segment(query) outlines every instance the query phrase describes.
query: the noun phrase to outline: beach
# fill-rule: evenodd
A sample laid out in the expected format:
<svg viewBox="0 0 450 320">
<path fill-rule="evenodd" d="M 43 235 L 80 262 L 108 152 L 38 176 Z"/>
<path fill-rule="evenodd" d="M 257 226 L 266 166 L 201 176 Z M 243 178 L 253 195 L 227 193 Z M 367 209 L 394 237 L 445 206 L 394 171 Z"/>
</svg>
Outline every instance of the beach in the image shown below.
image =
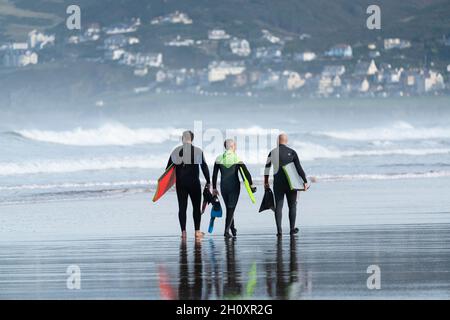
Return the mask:
<svg viewBox="0 0 450 320">
<path fill-rule="evenodd" d="M 12 113 L 0 125 L 0 241 L 0 299 L 233 299 L 383 299 L 450 298 L 449 275 L 450 176 L 448 156 L 450 152 L 449 101 L 448 97 L 434 97 L 395 99 L 360 99 L 265 101 L 260 99 L 220 97 L 210 98 L 186 97 L 186 103 L 154 96 L 151 106 L 124 110 L 121 105 L 100 110 L 85 108 L 83 112 L 49 106 L 46 113 Z M 235 218 L 238 235 L 236 241 L 225 242 L 223 238 L 224 218 L 216 220 L 214 234 L 206 234 L 201 244 L 195 242 L 191 209 L 189 205 L 187 224 L 188 237 L 185 244 L 181 243 L 176 195 L 173 189 L 157 202 L 152 202 L 157 180 L 164 170 L 170 153 L 180 142 L 181 132 L 187 128 L 195 131 L 194 145 L 202 148 L 211 173 L 215 158 L 222 153 L 224 138 L 234 138 L 237 142 L 237 154 L 246 164 L 258 189 L 254 205 L 242 187 Z M 311 184 L 310 191 L 299 193 L 297 223 L 300 233 L 292 243 L 289 236 L 287 206 L 283 218 L 284 235 L 281 242 L 277 242 L 274 214 L 269 211 L 257 213 L 263 194 L 264 165 L 280 131 L 289 135 L 288 145 L 295 149 Z M 206 233 L 209 222 L 209 207 L 203 215 L 201 229 Z"/>
<path fill-rule="evenodd" d="M 110 195 L 102 199 L 98 198 L 1 206 L 0 279 L 0 299 L 230 299 L 237 297 L 247 299 L 447 299 L 450 295 L 450 232 L 450 202 L 443 196 L 450 191 L 449 179 L 444 178 L 372 181 L 326 182 L 313 184 L 309 191 L 299 196 L 299 219 L 300 235 L 292 238 L 287 234 L 288 226 L 287 211 L 283 221 L 285 234 L 280 241 L 276 238 L 273 214 L 269 212 L 257 213 L 258 205 L 253 205 L 245 194 L 241 195 L 236 215 L 238 237 L 234 240 L 225 241 L 222 235 L 224 218 L 217 221 L 213 235 L 207 234 L 202 242 L 194 241 L 192 218 L 188 214 L 188 239 L 184 244 L 179 237 L 175 192 L 170 192 L 156 204 L 151 203 L 151 192 Z M 379 267 L 381 276 L 381 288 L 369 290 L 367 286 L 367 268 L 374 265 Z M 67 269 L 71 266 L 80 267 L 80 290 L 67 288 Z M 210 216 L 205 212 L 202 221 L 202 229 L 206 231 Z M 256 199 L 261 200 L 262 192 L 260 187 Z"/>
</svg>

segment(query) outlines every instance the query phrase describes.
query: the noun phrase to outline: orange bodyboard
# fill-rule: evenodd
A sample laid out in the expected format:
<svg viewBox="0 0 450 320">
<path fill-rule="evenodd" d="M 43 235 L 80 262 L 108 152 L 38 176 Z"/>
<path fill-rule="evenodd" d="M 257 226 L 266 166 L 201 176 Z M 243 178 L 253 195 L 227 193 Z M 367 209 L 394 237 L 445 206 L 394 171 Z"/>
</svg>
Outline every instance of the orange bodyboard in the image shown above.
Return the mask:
<svg viewBox="0 0 450 320">
<path fill-rule="evenodd" d="M 172 164 L 164 173 L 158 180 L 157 187 L 155 194 L 153 198 L 153 202 L 155 202 L 161 198 L 176 182 L 175 166 Z"/>
</svg>

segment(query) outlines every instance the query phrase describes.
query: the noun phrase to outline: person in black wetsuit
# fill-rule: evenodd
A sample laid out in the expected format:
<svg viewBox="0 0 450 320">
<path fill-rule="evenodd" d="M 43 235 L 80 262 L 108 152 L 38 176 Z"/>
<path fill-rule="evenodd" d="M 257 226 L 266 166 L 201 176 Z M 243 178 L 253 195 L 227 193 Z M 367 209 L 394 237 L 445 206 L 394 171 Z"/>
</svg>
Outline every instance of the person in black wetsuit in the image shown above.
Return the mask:
<svg viewBox="0 0 450 320">
<path fill-rule="evenodd" d="M 233 236 L 237 236 L 237 231 L 234 222 L 234 214 L 240 193 L 240 189 L 239 170 L 242 169 L 251 186 L 252 184 L 252 178 L 245 164 L 241 161 L 239 159 L 235 152 L 236 150 L 236 143 L 231 139 L 227 139 L 224 144 L 226 151 L 221 155 L 217 157 L 213 171 L 213 194 L 218 196 L 217 185 L 217 181 L 219 170 L 221 174 L 221 189 L 222 197 L 225 203 L 226 209 L 226 219 L 224 237 L 232 237 L 229 233 L 230 228 Z"/>
<path fill-rule="evenodd" d="M 278 138 L 278 147 L 274 149 L 269 153 L 265 168 L 265 173 L 264 182 L 265 188 L 270 188 L 269 181 L 269 175 L 271 166 L 273 166 L 274 174 L 274 179 L 273 184 L 276 210 L 275 217 L 277 228 L 277 235 L 282 236 L 282 211 L 284 203 L 284 197 L 286 196 L 289 208 L 290 234 L 293 235 L 299 232 L 299 229 L 295 227 L 296 218 L 297 196 L 297 190 L 291 190 L 285 174 L 282 167 L 293 162 L 299 174 L 303 181 L 305 190 L 308 190 L 308 182 L 304 171 L 301 165 L 296 151 L 287 146 L 288 138 L 286 134 L 280 134 Z"/>
<path fill-rule="evenodd" d="M 175 165 L 176 179 L 176 187 L 179 209 L 179 221 L 182 233 L 182 237 L 186 239 L 186 214 L 188 203 L 188 197 L 190 197 L 192 204 L 196 238 L 201 238 L 204 234 L 200 231 L 201 221 L 201 198 L 202 194 L 199 176 L 199 165 L 206 180 L 206 188 L 210 189 L 210 178 L 209 169 L 205 160 L 203 152 L 201 149 L 192 145 L 194 134 L 190 131 L 185 131 L 182 136 L 182 145 L 176 148 L 173 151 L 168 161 L 167 168 L 173 164 Z"/>
</svg>

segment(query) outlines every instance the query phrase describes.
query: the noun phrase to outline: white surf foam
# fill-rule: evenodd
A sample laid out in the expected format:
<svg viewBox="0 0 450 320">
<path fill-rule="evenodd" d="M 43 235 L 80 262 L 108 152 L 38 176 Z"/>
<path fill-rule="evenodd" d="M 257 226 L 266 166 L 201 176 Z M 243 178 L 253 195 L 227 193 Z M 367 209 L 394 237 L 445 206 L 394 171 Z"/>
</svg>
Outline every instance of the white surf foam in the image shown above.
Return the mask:
<svg viewBox="0 0 450 320">
<path fill-rule="evenodd" d="M 64 131 L 32 130 L 20 130 L 15 132 L 23 137 L 32 140 L 51 143 L 78 146 L 98 146 L 115 145 L 124 146 L 140 144 L 158 144 L 180 136 L 183 130 L 175 128 L 146 128 L 132 129 L 120 124 L 107 124 L 95 129 L 88 129 L 79 127 L 72 130 Z"/>
<path fill-rule="evenodd" d="M 43 190 L 66 189 L 75 189 L 98 188 L 108 188 L 131 187 L 156 186 L 156 180 L 131 180 L 129 181 L 103 182 L 96 182 L 74 183 L 45 184 L 34 184 L 20 185 L 4 186 L 0 186 L 0 191 L 7 191 L 30 190 Z"/>
<path fill-rule="evenodd" d="M 44 160 L 28 161 L 20 163 L 0 163 L 0 176 L 4 176 L 30 174 L 47 174 L 70 173 L 84 171 L 95 171 L 121 169 L 150 169 L 163 167 L 167 160 L 167 158 L 147 156 L 143 156 L 139 157 L 107 158 L 93 158 L 85 159 L 63 160 Z"/>
<path fill-rule="evenodd" d="M 415 149 L 411 148 L 395 149 L 391 149 L 387 148 L 383 149 L 358 150 L 354 149 L 346 150 L 341 150 L 331 147 L 330 148 L 317 144 L 301 142 L 294 142 L 294 146 L 298 153 L 301 160 L 309 161 L 319 159 L 337 159 L 347 157 L 380 156 L 395 155 L 418 156 L 423 156 L 437 154 L 450 154 L 450 148 L 419 148 Z"/>
<path fill-rule="evenodd" d="M 122 169 L 162 169 L 167 162 L 169 154 L 159 154 L 157 155 L 147 155 L 120 157 L 105 157 L 73 159 L 33 160 L 18 162 L 0 162 L 0 176 L 5 176 L 29 174 L 47 174 L 70 173 L 84 171 L 96 171 Z M 383 156 L 390 155 L 422 156 L 436 154 L 450 154 L 450 148 L 401 149 L 383 149 L 361 150 L 340 150 L 336 148 L 328 148 L 317 144 L 298 142 L 293 144 L 298 153 L 301 161 L 310 161 L 318 159 L 338 159 L 348 157 Z M 239 150 L 238 155 L 249 165 L 264 165 L 269 151 L 265 150 Z M 217 154 L 206 152 L 205 157 L 211 166 Z"/>
<path fill-rule="evenodd" d="M 318 182 L 323 181 L 337 181 L 360 180 L 390 180 L 413 179 L 435 178 L 450 177 L 450 171 L 430 171 L 426 172 L 406 173 L 379 174 L 354 174 L 332 175 L 318 175 L 314 177 Z"/>
<path fill-rule="evenodd" d="M 357 129 L 345 131 L 326 131 L 314 133 L 317 135 L 326 136 L 331 138 L 343 140 L 366 141 L 385 141 L 415 140 L 438 139 L 450 139 L 450 128 L 444 127 L 420 127 L 416 128 L 409 123 L 400 121 L 386 127 L 379 127 L 364 129 Z"/>
</svg>

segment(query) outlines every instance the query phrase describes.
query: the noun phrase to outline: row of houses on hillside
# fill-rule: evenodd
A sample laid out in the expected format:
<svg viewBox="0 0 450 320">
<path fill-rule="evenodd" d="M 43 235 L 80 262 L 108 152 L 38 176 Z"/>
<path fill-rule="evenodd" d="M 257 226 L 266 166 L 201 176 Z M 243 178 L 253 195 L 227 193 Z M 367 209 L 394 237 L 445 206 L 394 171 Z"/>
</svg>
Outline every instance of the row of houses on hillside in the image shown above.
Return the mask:
<svg viewBox="0 0 450 320">
<path fill-rule="evenodd" d="M 0 48 L 0 55 L 2 55 L 2 64 L 6 67 L 24 67 L 30 65 L 38 64 L 39 60 L 39 51 L 55 45 L 55 35 L 43 33 L 37 30 L 33 30 L 28 33 L 26 42 L 14 42 L 3 44 Z"/>
</svg>

